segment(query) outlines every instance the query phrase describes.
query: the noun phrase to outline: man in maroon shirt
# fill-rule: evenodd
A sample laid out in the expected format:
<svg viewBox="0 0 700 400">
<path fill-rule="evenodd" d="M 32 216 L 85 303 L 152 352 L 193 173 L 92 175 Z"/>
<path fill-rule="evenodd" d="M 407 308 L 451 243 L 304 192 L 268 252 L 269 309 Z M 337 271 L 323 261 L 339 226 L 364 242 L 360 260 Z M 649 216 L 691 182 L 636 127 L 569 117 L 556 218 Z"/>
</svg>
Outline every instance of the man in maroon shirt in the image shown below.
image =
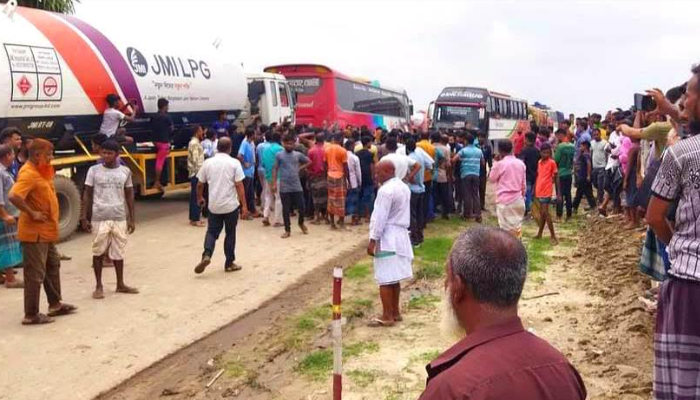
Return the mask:
<svg viewBox="0 0 700 400">
<path fill-rule="evenodd" d="M 419 400 L 471 400 L 504 399 L 533 400 L 577 400 L 586 398 L 586 389 L 577 371 L 560 352 L 543 340 L 524 330 L 517 313 L 517 307 L 526 277 L 527 267 L 527 254 L 521 242 L 504 230 L 487 227 L 479 227 L 463 232 L 454 243 L 446 267 L 446 319 L 449 330 L 466 336 L 427 366 L 428 378 L 427 387 Z"/>
</svg>

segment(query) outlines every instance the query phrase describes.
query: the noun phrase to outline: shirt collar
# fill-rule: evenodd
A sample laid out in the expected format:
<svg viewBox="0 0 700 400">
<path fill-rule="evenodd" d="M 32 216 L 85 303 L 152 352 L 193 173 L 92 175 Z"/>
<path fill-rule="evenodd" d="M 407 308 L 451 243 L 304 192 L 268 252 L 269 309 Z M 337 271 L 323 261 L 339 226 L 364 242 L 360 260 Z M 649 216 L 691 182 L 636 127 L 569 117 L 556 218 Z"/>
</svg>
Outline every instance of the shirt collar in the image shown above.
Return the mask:
<svg viewBox="0 0 700 400">
<path fill-rule="evenodd" d="M 471 350 L 479 346 L 496 339 L 522 332 L 524 332 L 524 328 L 519 317 L 515 316 L 501 323 L 475 332 L 462 339 L 430 363 L 426 368 L 430 377 L 434 376 L 458 362 L 462 358 Z"/>
</svg>

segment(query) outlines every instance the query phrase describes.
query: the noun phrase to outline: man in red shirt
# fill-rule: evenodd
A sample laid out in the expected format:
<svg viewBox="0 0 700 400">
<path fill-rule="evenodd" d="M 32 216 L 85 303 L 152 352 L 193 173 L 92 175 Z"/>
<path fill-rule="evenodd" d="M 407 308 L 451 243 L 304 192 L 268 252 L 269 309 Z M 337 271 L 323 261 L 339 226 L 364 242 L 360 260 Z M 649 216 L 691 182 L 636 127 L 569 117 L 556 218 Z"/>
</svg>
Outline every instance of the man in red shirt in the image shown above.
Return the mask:
<svg viewBox="0 0 700 400">
<path fill-rule="evenodd" d="M 521 131 L 517 131 L 512 137 L 513 149 L 513 153 L 515 157 L 519 157 L 525 143 L 525 134 Z"/>
<path fill-rule="evenodd" d="M 347 192 L 349 176 L 348 158 L 347 151 L 342 146 L 343 139 L 342 134 L 337 133 L 332 136 L 332 144 L 325 149 L 325 165 L 328 177 L 327 182 L 328 199 L 327 212 L 330 217 L 330 225 L 331 229 L 344 229 L 345 201 Z M 340 224 L 336 226 L 336 218 Z"/>
<path fill-rule="evenodd" d="M 307 168 L 309 189 L 312 198 L 315 218 L 310 224 L 319 225 L 323 217 L 328 222 L 326 211 L 328 198 L 327 189 L 327 173 L 324 162 L 325 156 L 325 135 L 322 131 L 316 134 L 315 143 L 308 152 L 308 157 L 312 164 Z"/>
<path fill-rule="evenodd" d="M 504 399 L 533 400 L 581 400 L 586 398 L 585 386 L 578 372 L 559 351 L 543 340 L 525 330 L 518 316 L 517 309 L 527 272 L 527 254 L 521 242 L 504 230 L 482 226 L 465 231 L 457 238 L 448 257 L 446 268 L 446 321 L 451 331 L 468 334 L 427 366 L 428 377 L 427 386 L 419 400 L 471 400 Z"/>
</svg>

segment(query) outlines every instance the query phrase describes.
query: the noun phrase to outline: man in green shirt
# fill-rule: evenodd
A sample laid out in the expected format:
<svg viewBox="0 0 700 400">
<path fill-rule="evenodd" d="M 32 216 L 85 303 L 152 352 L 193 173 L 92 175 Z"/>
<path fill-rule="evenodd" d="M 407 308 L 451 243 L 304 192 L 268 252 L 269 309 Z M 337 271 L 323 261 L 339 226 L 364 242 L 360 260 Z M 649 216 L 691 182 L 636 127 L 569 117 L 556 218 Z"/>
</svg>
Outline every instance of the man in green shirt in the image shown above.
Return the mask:
<svg viewBox="0 0 700 400">
<path fill-rule="evenodd" d="M 575 151 L 575 146 L 566 140 L 567 132 L 563 129 L 557 129 L 556 134 L 558 144 L 554 155 L 554 159 L 557 165 L 560 184 L 559 189 L 561 192 L 558 198 L 556 209 L 557 218 L 562 219 L 564 206 L 566 204 L 566 220 L 570 220 L 572 213 L 572 180 Z"/>
</svg>

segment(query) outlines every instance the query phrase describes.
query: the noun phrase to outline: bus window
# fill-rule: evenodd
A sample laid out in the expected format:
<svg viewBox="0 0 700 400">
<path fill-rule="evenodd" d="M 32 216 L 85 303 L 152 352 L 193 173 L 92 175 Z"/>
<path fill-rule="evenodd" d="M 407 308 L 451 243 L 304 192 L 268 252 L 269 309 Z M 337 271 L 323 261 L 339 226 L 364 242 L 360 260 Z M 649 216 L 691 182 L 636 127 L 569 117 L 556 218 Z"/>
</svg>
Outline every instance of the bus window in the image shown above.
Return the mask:
<svg viewBox="0 0 700 400">
<path fill-rule="evenodd" d="M 288 92 L 285 84 L 281 82 L 279 84 L 279 89 L 280 103 L 282 107 L 289 107 L 289 103 Z"/>
<path fill-rule="evenodd" d="M 270 81 L 270 92 L 272 99 L 272 106 L 275 107 L 278 105 L 277 96 L 277 86 L 275 82 L 274 81 Z"/>
<path fill-rule="evenodd" d="M 405 117 L 408 112 L 408 108 L 406 102 L 406 97 L 394 92 L 361 83 L 340 79 L 335 79 L 337 102 L 341 109 L 347 111 L 368 113 L 399 117 Z"/>
</svg>

